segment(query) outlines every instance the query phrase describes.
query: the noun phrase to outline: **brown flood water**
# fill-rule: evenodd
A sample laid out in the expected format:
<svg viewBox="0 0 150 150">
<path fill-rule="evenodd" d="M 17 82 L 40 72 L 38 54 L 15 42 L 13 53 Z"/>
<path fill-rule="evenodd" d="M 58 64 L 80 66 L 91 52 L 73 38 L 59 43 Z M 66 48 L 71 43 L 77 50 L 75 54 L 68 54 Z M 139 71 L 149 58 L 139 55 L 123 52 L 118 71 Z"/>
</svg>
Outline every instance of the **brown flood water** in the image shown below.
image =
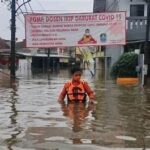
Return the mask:
<svg viewBox="0 0 150 150">
<path fill-rule="evenodd" d="M 59 72 L 51 73 L 49 77 L 44 73 L 32 73 L 29 64 L 22 63 L 17 73 L 19 79 L 11 83 L 7 78 L 0 81 L 0 150 L 26 150 L 24 149 L 33 150 L 49 150 L 90 149 L 99 149 L 103 147 L 114 148 L 150 148 L 150 88 L 141 88 L 137 86 L 120 86 L 111 80 L 104 81 L 102 70 L 97 71 L 96 75 L 92 78 L 88 70 L 84 72 L 83 78 L 87 80 L 96 93 L 96 98 L 97 104 L 93 105 L 89 104 L 71 104 L 67 105 L 66 103 L 60 104 L 57 102 L 57 98 L 62 87 L 65 82 L 71 78 L 67 70 L 60 70 Z"/>
</svg>

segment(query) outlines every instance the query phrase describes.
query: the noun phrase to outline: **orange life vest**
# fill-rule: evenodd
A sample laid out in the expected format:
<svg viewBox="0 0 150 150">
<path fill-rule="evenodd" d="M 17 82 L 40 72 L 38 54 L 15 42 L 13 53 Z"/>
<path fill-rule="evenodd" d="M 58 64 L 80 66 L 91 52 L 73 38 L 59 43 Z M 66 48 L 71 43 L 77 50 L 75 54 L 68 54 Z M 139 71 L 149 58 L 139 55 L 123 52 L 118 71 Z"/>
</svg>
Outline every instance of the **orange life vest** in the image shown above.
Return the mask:
<svg viewBox="0 0 150 150">
<path fill-rule="evenodd" d="M 73 85 L 72 81 L 70 81 L 69 84 L 67 91 L 67 94 L 68 100 L 73 101 L 84 101 L 86 97 L 86 93 L 84 87 L 84 81 L 80 81 L 80 82 L 77 86 Z"/>
</svg>

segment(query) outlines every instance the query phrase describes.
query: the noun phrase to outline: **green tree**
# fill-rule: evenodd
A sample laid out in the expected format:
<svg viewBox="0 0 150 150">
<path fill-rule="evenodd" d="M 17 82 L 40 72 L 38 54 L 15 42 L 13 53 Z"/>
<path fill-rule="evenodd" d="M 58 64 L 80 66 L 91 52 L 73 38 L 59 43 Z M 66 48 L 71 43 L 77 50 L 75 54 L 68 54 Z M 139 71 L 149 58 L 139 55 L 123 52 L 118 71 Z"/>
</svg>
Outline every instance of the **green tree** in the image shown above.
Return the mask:
<svg viewBox="0 0 150 150">
<path fill-rule="evenodd" d="M 138 55 L 134 53 L 124 53 L 114 65 L 112 66 L 111 71 L 111 75 L 116 78 L 119 77 L 137 77 L 136 67 L 138 64 Z"/>
</svg>

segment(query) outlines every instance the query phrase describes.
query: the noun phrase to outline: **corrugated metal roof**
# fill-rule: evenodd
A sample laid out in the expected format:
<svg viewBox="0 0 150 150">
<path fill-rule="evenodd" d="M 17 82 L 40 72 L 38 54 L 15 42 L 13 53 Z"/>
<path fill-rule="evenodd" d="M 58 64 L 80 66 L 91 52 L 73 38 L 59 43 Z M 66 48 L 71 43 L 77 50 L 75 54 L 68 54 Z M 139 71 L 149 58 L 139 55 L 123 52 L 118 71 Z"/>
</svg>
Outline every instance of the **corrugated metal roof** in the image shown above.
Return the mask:
<svg viewBox="0 0 150 150">
<path fill-rule="evenodd" d="M 39 54 L 25 53 L 17 52 L 18 55 L 29 57 L 48 57 L 48 55 L 46 54 Z M 50 54 L 50 57 L 63 58 L 70 58 L 70 56 L 66 55 L 61 55 L 57 54 L 59 55 L 55 54 L 57 55 L 53 54 Z"/>
</svg>

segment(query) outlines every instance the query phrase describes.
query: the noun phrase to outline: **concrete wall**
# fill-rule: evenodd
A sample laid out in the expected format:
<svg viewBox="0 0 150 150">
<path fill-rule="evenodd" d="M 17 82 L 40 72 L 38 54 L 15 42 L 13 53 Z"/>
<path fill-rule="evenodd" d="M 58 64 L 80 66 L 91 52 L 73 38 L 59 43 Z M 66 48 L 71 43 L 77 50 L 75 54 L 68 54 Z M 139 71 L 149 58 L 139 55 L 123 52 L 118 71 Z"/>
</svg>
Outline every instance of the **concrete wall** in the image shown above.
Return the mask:
<svg viewBox="0 0 150 150">
<path fill-rule="evenodd" d="M 106 4 L 106 0 L 94 0 L 93 12 L 105 12 Z"/>
<path fill-rule="evenodd" d="M 110 73 L 112 65 L 115 63 L 124 52 L 124 47 L 122 46 L 106 46 L 105 57 L 106 55 L 105 60 L 105 68 L 104 66 L 105 70 L 105 78 L 106 80 L 110 78 Z"/>
<path fill-rule="evenodd" d="M 143 1 L 145 0 L 131 0 L 133 1 L 129 0 L 120 0 L 118 4 L 119 6 L 119 11 L 126 11 L 127 13 L 127 17 L 131 16 L 130 15 L 130 5 L 139 4 L 144 4 L 145 5 L 145 9 L 144 16 L 147 16 L 147 3 Z"/>
<path fill-rule="evenodd" d="M 105 56 L 110 57 L 111 62 L 110 66 L 112 66 L 118 59 L 123 53 L 124 51 L 124 46 L 106 46 Z"/>
<path fill-rule="evenodd" d="M 118 5 L 120 0 L 106 0 L 106 11 L 119 11 L 119 5 Z"/>
<path fill-rule="evenodd" d="M 128 18 L 130 15 L 130 5 L 139 4 L 143 4 L 145 5 L 145 9 L 144 16 L 147 16 L 147 3 L 143 0 L 106 0 L 106 10 L 109 11 L 126 11 L 127 15 Z"/>
<path fill-rule="evenodd" d="M 97 12 L 110 11 L 126 11 L 127 13 L 127 17 L 131 16 L 130 15 L 130 5 L 138 4 L 137 5 L 143 4 L 145 5 L 145 9 L 144 16 L 147 16 L 147 3 L 143 0 L 94 0 L 94 3 L 93 12 Z"/>
</svg>

